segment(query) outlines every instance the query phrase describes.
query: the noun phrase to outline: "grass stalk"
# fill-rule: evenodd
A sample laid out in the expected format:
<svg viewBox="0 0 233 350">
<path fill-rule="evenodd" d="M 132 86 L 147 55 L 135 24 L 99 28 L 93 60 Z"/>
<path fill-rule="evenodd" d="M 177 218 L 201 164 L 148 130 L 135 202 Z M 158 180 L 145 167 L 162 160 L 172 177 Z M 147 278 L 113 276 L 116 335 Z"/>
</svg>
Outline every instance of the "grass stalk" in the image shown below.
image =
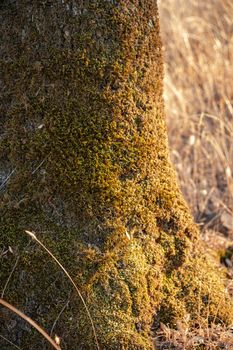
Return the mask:
<svg viewBox="0 0 233 350">
<path fill-rule="evenodd" d="M 82 295 L 71 276 L 63 266 L 48 248 L 36 237 L 35 233 L 31 232 L 32 231 L 25 230 L 26 234 L 28 235 L 40 245 L 49 255 L 56 263 L 64 273 L 67 277 L 76 291 L 83 304 L 86 311 L 91 324 L 95 340 L 96 346 L 97 349 L 100 350 L 100 349 L 96 332 L 94 323 L 89 310 L 85 301 Z"/>
<path fill-rule="evenodd" d="M 47 334 L 45 330 L 44 330 L 34 321 L 29 317 L 25 315 L 22 311 L 19 310 L 15 307 L 6 301 L 1 298 L 0 299 L 0 305 L 2 305 L 17 315 L 23 319 L 38 331 L 53 347 L 53 348 L 57 350 L 61 350 L 60 346 L 58 346 L 54 340 Z"/>
</svg>

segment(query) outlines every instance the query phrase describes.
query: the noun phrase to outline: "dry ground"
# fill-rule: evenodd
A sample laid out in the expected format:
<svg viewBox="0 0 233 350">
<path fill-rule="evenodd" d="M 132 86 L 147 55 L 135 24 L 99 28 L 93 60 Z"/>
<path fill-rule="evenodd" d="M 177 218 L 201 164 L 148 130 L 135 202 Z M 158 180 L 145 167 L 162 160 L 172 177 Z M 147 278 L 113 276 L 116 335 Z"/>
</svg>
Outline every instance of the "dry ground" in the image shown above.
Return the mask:
<svg viewBox="0 0 233 350">
<path fill-rule="evenodd" d="M 184 194 L 192 210 L 196 221 L 200 226 L 205 240 L 217 250 L 222 252 L 222 263 L 228 267 L 229 281 L 228 287 L 233 293 L 233 134 L 233 0 L 160 0 L 161 31 L 163 39 L 166 64 L 165 81 L 165 99 L 169 138 L 172 160 L 177 170 L 180 183 Z M 207 327 L 201 325 L 199 330 L 191 330 L 183 324 L 175 331 L 162 326 L 160 336 L 157 340 L 160 349 L 233 349 L 233 333 L 222 325 Z"/>
</svg>

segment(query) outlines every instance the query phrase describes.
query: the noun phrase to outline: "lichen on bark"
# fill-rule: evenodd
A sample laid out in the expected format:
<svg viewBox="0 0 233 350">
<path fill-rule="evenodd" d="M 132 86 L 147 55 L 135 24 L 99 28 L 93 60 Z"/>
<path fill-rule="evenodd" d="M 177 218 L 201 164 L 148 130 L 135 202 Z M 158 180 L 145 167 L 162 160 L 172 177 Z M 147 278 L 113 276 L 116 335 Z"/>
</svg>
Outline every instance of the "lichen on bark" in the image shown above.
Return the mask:
<svg viewBox="0 0 233 350">
<path fill-rule="evenodd" d="M 200 245 L 199 234 L 180 191 L 175 174 L 169 159 L 163 101 L 163 63 L 157 6 L 155 0 L 44 1 L 30 2 L 23 0 L 12 2 L 6 1 L 1 5 L 2 17 L 2 47 L 3 95 L 0 147 L 0 163 L 15 169 L 4 188 L 1 203 L 1 245 L 5 251 L 9 246 L 22 257 L 6 291 L 6 297 L 49 330 L 68 297 L 69 304 L 56 324 L 56 333 L 63 335 L 63 349 L 93 349 L 95 344 L 91 325 L 81 301 L 69 291 L 69 285 L 47 256 L 26 239 L 22 232 L 26 229 L 34 230 L 71 272 L 84 296 L 92 315 L 101 349 L 153 349 L 152 331 L 161 321 L 172 325 L 190 315 L 191 322 L 205 318 L 231 322 L 232 303 L 224 288 L 223 277 Z M 36 334 L 32 335 L 17 321 L 11 333 L 18 345 L 37 349 L 41 340 Z M 11 271 L 14 259 L 9 252 L 1 257 L 1 286 L 5 283 Z M 5 312 L 6 323 L 11 316 Z M 5 325 L 4 334 L 10 335 Z"/>
</svg>

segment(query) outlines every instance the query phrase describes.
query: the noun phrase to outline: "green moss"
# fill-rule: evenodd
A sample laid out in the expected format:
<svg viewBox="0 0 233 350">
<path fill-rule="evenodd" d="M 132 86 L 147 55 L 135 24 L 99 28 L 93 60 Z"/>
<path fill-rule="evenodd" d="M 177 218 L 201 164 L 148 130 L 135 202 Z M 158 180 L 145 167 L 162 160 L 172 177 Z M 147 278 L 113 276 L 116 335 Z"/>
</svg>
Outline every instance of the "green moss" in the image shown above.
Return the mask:
<svg viewBox="0 0 233 350">
<path fill-rule="evenodd" d="M 14 15 L 15 4 L 5 8 L 4 25 L 11 40 L 4 42 L 4 94 L 3 115 L 7 116 L 0 126 L 4 131 L 0 143 L 0 162 L 11 166 L 14 170 L 0 203 L 1 219 L 1 245 L 5 250 L 9 245 L 20 252 L 20 262 L 7 290 L 6 297 L 49 330 L 67 301 L 70 289 L 69 283 L 49 257 L 23 235 L 25 229 L 34 230 L 71 273 L 85 298 L 93 318 L 101 349 L 152 349 L 151 327 L 154 320 L 173 324 L 190 313 L 192 322 L 210 317 L 229 323 L 232 305 L 225 293 L 221 277 L 197 245 L 199 234 L 177 184 L 177 180 L 169 159 L 162 92 L 163 63 L 156 4 L 154 0 L 125 2 L 120 0 L 116 4 L 103 0 L 77 5 L 77 9 L 62 3 L 52 5 L 38 2 L 34 7 L 25 0 L 17 8 L 17 19 Z M 62 336 L 65 348 L 93 350 L 95 344 L 91 325 L 81 300 L 72 292 L 69 303 L 56 324 L 56 333 Z M 29 345 L 32 350 L 40 347 L 41 338 L 24 332 L 19 338 L 21 323 L 12 331 L 21 347 Z M 3 286 L 10 273 L 15 257 L 8 253 L 2 257 L 0 281 Z M 27 31 L 21 43 L 19 36 L 23 31 Z M 30 22 L 31 11 L 36 14 Z M 9 334 L 5 326 L 4 335 Z M 14 28 L 10 25 L 14 19 Z"/>
<path fill-rule="evenodd" d="M 199 251 L 199 257 L 194 257 L 178 271 L 169 276 L 165 275 L 163 286 L 163 290 L 165 295 L 158 315 L 159 320 L 174 326 L 177 322 L 191 317 L 190 324 L 195 326 L 195 323 L 204 325 L 214 322 L 224 322 L 229 325 L 232 321 L 231 311 L 233 306 L 232 300 L 224 287 L 224 282 L 226 278 L 223 270 L 221 270 L 216 261 L 212 260 L 209 255 L 207 257 L 204 252 L 201 257 Z"/>
</svg>

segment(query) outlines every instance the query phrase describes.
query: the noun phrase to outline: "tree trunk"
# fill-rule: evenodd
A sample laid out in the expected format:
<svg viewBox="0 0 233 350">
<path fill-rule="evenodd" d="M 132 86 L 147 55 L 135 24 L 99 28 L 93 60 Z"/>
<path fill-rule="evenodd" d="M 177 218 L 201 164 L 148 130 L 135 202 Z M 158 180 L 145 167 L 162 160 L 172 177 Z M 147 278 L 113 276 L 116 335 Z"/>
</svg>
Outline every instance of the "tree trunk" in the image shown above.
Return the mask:
<svg viewBox="0 0 233 350">
<path fill-rule="evenodd" d="M 169 160 L 163 101 L 163 66 L 162 49 L 159 33 L 158 9 L 155 0 L 64 0 L 48 1 L 6 0 L 1 3 L 1 64 L 3 73 L 1 117 L 0 121 L 1 257 L 1 270 L 0 279 L 5 298 L 47 329 L 62 337 L 61 349 L 94 349 L 96 345 L 90 321 L 82 303 L 54 262 L 23 234 L 25 229 L 33 231 L 60 260 L 73 276 L 85 299 L 92 316 L 101 349 L 153 349 L 152 331 L 162 322 L 174 325 L 189 315 L 191 322 L 210 317 L 230 323 L 232 303 L 224 291 L 223 282 L 211 260 L 202 253 L 197 231 L 177 184 L 177 180 Z M 3 335 L 25 349 L 49 349 L 39 335 L 29 330 L 26 324 L 5 310 L 1 310 L 3 318 L 0 322 Z M 14 270 L 15 259 L 19 255 L 19 260 Z"/>
</svg>

